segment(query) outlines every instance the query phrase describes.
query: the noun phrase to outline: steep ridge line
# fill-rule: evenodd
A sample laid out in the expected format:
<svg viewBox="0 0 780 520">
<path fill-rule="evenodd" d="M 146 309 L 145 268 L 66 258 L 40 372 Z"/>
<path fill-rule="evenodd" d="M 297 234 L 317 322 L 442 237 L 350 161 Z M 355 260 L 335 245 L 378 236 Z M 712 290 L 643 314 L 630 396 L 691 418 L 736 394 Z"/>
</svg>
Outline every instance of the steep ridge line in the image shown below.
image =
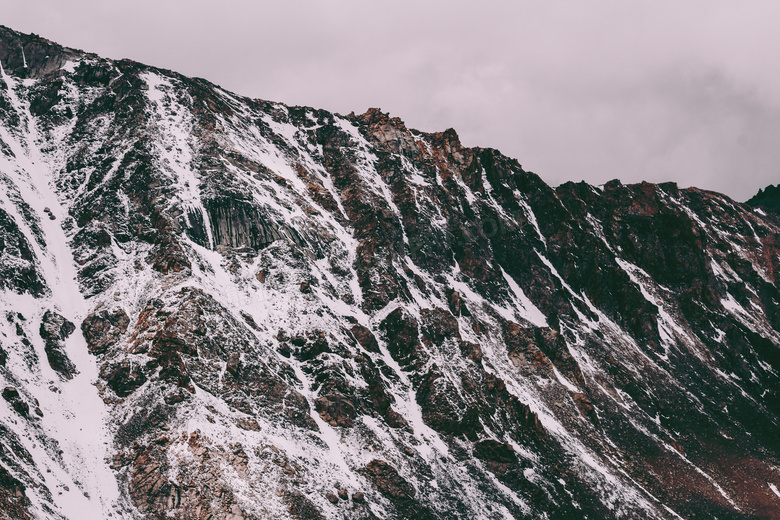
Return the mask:
<svg viewBox="0 0 780 520">
<path fill-rule="evenodd" d="M 454 131 L 420 133 L 377 109 L 347 116 L 237 96 L 209 83 L 126 60 L 109 60 L 0 27 L 0 62 L 6 87 L 0 94 L 0 174 L 7 189 L 0 199 L 0 271 L 14 273 L 3 290 L 0 347 L 0 386 L 12 387 L 0 402 L 0 504 L 18 518 L 78 518 L 90 509 L 94 518 L 489 518 L 777 518 L 780 477 L 780 342 L 778 218 L 774 213 L 733 202 L 723 195 L 667 184 L 569 183 L 553 188 L 496 150 L 463 147 Z M 41 330 L 54 324 L 53 311 L 77 329 L 58 346 Z M 45 349 L 64 352 L 79 373 L 69 381 Z"/>
</svg>

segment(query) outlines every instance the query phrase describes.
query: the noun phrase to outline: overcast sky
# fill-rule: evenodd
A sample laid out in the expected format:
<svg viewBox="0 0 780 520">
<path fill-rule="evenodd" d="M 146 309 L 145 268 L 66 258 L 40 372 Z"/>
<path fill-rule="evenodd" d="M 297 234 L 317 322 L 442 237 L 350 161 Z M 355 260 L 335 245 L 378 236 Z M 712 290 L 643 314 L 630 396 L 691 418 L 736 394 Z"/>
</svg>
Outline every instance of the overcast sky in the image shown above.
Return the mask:
<svg viewBox="0 0 780 520">
<path fill-rule="evenodd" d="M 0 24 L 111 58 L 128 58 L 210 80 L 242 95 L 332 110 L 343 114 L 379 107 L 419 130 L 434 131 L 455 127 L 465 145 L 497 148 L 554 185 L 570 180 L 600 184 L 616 177 L 626 182 L 671 180 L 724 193 L 743 201 L 763 186 L 780 183 L 780 29 L 780 2 L 717 0 L 558 0 L 448 1 L 300 0 L 273 1 L 69 0 L 3 0 Z"/>
</svg>

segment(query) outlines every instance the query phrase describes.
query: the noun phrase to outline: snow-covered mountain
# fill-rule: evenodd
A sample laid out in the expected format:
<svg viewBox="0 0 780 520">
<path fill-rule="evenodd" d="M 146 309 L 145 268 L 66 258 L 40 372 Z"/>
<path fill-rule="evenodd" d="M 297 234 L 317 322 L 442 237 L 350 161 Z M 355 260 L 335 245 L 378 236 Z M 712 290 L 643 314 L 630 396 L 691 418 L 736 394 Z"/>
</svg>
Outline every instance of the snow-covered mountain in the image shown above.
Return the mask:
<svg viewBox="0 0 780 520">
<path fill-rule="evenodd" d="M 669 184 L 549 185 L 494 149 L 463 148 L 453 130 L 430 134 L 413 130 L 378 110 L 350 116 L 241 97 L 208 82 L 126 60 L 113 61 L 0 27 L 0 470 L 0 518 L 19 519 L 538 519 L 763 519 L 780 518 L 780 219 L 770 206 L 740 204 L 716 193 Z"/>
</svg>

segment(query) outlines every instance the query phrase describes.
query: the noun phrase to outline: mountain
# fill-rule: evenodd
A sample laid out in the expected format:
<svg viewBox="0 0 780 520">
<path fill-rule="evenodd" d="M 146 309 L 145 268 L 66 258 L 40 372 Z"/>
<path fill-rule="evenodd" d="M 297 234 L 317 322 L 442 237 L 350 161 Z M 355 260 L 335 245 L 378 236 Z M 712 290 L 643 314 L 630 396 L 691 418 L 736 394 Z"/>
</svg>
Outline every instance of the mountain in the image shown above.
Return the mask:
<svg viewBox="0 0 780 520">
<path fill-rule="evenodd" d="M 758 193 L 746 202 L 746 204 L 757 208 L 768 210 L 775 213 L 780 211 L 780 186 L 770 185 L 764 189 L 760 189 Z"/>
<path fill-rule="evenodd" d="M 111 60 L 0 27 L 0 388 L 0 517 L 16 519 L 618 519 L 780 519 L 780 222 L 770 214 L 719 194 L 673 184 L 569 183 L 553 188 L 495 149 L 463 147 L 455 131 L 420 133 L 377 109 L 349 116 L 241 97 L 208 82 L 126 60 Z"/>
</svg>

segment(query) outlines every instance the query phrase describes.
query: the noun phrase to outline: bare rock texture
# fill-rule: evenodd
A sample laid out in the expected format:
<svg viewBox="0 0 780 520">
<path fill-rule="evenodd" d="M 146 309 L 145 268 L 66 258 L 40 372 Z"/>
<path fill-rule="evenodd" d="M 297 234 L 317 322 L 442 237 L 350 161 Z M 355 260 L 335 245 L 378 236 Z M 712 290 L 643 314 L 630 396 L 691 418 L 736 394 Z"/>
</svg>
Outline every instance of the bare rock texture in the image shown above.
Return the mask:
<svg viewBox="0 0 780 520">
<path fill-rule="evenodd" d="M 0 26 L 0 389 L 0 516 L 16 519 L 433 519 L 776 519 L 780 510 L 780 223 L 774 186 L 742 205 L 723 195 L 673 184 L 567 183 L 554 188 L 495 149 L 465 147 L 454 130 L 426 134 L 377 109 L 347 115 L 242 97 L 208 82 L 127 60 L 110 60 Z"/>
</svg>

